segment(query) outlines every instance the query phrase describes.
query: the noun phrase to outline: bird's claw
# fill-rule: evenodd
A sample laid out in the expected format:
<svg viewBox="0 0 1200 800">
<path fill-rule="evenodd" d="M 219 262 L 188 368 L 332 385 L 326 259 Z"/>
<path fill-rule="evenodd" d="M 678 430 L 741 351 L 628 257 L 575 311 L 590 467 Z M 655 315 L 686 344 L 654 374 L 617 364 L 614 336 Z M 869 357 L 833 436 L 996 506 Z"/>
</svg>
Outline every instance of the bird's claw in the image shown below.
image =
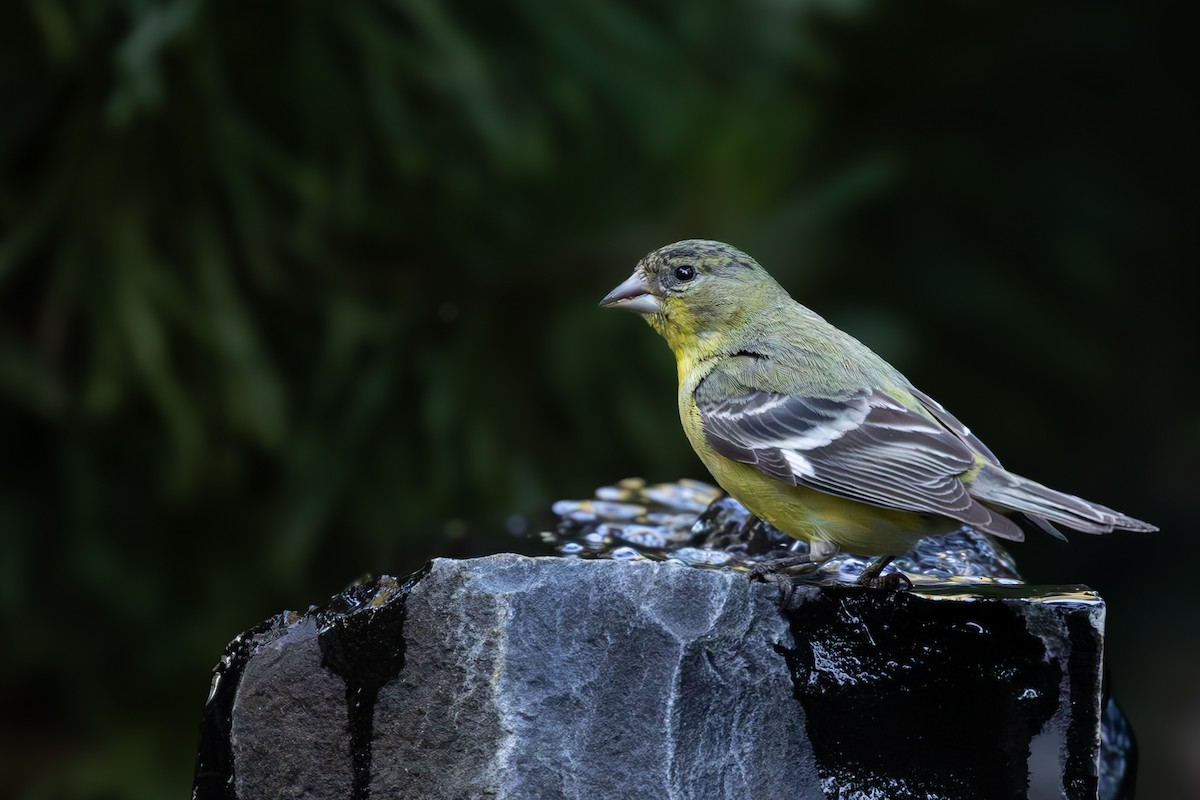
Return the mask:
<svg viewBox="0 0 1200 800">
<path fill-rule="evenodd" d="M 902 573 L 897 571 L 886 575 L 882 574 L 884 569 L 895 559 L 895 555 L 884 555 L 873 560 L 862 573 L 857 580 L 858 585 L 871 588 L 880 588 L 894 591 L 912 589 L 912 581 Z"/>
<path fill-rule="evenodd" d="M 858 579 L 858 584 L 865 587 L 883 589 L 893 591 L 906 591 L 912 588 L 913 582 L 903 573 L 898 571 L 882 575 L 871 576 L 865 574 Z"/>
<path fill-rule="evenodd" d="M 770 580 L 777 581 L 783 581 L 790 577 L 807 573 L 815 570 L 819 566 L 807 556 L 796 556 L 759 562 L 750 570 L 748 579 L 763 582 Z"/>
</svg>

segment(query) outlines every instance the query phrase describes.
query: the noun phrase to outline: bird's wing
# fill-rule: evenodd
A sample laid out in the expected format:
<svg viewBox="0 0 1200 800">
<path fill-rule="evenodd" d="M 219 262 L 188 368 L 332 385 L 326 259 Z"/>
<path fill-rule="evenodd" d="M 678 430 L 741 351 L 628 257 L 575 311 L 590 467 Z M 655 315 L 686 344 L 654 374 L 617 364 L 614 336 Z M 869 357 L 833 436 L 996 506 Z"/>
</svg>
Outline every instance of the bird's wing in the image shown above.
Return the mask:
<svg viewBox="0 0 1200 800">
<path fill-rule="evenodd" d="M 976 453 L 959 432 L 949 430 L 941 421 L 914 411 L 884 392 L 869 389 L 838 399 L 756 391 L 728 396 L 700 384 L 695 395 L 708 443 L 722 456 L 748 464 L 777 479 L 878 506 L 945 516 L 1005 538 L 1022 538 L 1017 525 L 973 500 L 959 476 L 976 466 Z"/>
</svg>

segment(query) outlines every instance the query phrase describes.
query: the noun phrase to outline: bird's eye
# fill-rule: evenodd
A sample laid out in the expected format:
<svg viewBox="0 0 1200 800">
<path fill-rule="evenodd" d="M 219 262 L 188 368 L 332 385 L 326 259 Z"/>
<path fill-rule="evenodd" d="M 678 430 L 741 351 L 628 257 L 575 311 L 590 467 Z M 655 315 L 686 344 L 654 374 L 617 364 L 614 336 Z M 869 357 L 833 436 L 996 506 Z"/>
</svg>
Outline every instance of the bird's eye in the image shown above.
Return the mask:
<svg viewBox="0 0 1200 800">
<path fill-rule="evenodd" d="M 696 271 L 694 266 L 685 264 L 679 266 L 674 269 L 674 276 L 680 281 L 690 281 L 695 277 Z"/>
</svg>

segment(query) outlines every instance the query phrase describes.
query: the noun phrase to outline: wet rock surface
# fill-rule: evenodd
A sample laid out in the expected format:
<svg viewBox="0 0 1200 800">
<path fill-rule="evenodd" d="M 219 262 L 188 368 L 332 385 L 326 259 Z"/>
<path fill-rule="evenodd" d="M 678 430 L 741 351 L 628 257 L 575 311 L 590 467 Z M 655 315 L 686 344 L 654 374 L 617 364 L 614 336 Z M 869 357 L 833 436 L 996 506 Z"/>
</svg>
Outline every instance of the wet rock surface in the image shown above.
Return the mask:
<svg viewBox="0 0 1200 800">
<path fill-rule="evenodd" d="M 670 559 L 531 558 L 506 554 L 462 561 L 440 559 L 406 582 L 384 577 L 350 589 L 323 608 L 281 615 L 234 639 L 216 670 L 202 729 L 193 798 L 322 797 L 462 798 L 777 797 L 806 798 L 1114 798 L 1128 796 L 1129 779 L 1102 773 L 1102 764 L 1127 762 L 1101 753 L 1103 603 L 1087 589 L 1034 587 L 1005 582 L 920 584 L 907 593 L 802 582 L 783 608 L 781 585 L 752 582 L 735 569 L 698 569 Z M 1128 728 L 1109 725 L 1105 738 L 1122 738 Z"/>
<path fill-rule="evenodd" d="M 712 485 L 692 480 L 650 485 L 635 477 L 597 490 L 593 499 L 561 500 L 552 507 L 559 520 L 554 530 L 541 534 L 544 541 L 564 557 L 671 560 L 695 566 L 750 571 L 762 563 L 808 553 L 808 544 L 794 539 L 753 516 L 744 506 Z M 965 526 L 948 535 L 923 539 L 909 552 L 897 558 L 882 574 L 902 572 L 915 584 L 1017 584 L 1022 582 L 1012 557 L 996 541 Z M 822 585 L 853 584 L 872 561 L 852 553 L 841 553 L 795 578 L 800 582 Z"/>
</svg>

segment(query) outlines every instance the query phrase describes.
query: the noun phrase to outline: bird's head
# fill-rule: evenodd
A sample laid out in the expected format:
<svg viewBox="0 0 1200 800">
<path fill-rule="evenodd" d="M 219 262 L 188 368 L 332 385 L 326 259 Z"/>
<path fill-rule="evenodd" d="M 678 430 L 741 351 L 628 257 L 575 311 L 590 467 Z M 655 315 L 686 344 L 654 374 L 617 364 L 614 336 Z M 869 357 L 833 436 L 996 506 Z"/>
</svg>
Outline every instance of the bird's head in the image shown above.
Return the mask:
<svg viewBox="0 0 1200 800">
<path fill-rule="evenodd" d="M 744 329 L 753 318 L 771 303 L 776 302 L 784 291 L 753 258 L 732 246 L 716 241 L 692 239 L 667 245 L 647 255 L 639 261 L 631 276 L 606 296 L 600 303 L 601 307 L 622 308 L 641 314 L 668 342 L 677 353 L 684 348 L 710 343 Z"/>
</svg>

